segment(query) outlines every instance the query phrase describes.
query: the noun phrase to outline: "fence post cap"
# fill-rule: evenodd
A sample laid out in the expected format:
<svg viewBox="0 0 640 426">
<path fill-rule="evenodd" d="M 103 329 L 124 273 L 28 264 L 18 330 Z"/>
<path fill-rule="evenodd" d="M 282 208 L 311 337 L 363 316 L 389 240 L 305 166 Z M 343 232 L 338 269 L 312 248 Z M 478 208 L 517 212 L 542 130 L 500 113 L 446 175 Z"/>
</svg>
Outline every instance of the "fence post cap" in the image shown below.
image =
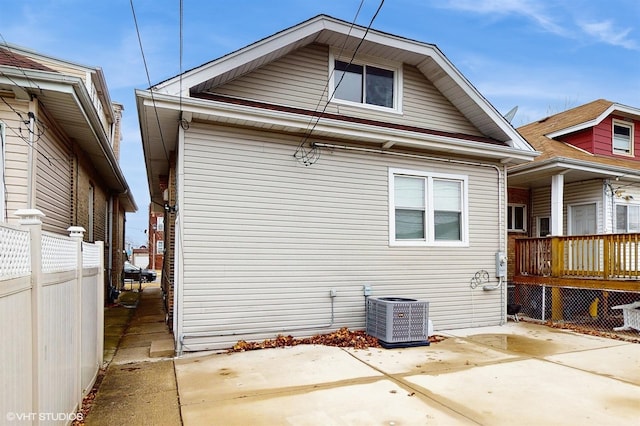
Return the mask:
<svg viewBox="0 0 640 426">
<path fill-rule="evenodd" d="M 70 233 L 70 237 L 74 237 L 83 238 L 85 232 L 86 232 L 85 228 L 84 228 L 80 226 L 72 226 L 66 229 Z"/>
<path fill-rule="evenodd" d="M 41 218 L 46 216 L 44 213 L 37 209 L 20 209 L 15 211 L 14 215 L 20 217 L 19 223 L 23 225 L 38 225 L 42 224 Z"/>
</svg>

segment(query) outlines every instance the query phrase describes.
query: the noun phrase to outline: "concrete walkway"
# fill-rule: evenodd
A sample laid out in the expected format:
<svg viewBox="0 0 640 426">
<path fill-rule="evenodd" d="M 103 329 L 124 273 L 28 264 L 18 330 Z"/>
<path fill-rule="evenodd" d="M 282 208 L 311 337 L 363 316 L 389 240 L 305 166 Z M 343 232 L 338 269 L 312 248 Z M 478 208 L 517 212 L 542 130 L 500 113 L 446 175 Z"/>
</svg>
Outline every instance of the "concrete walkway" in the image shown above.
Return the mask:
<svg viewBox="0 0 640 426">
<path fill-rule="evenodd" d="M 174 347 L 172 337 L 165 324 L 161 290 L 157 284 L 147 284 L 142 292 L 124 292 L 120 299 L 127 307 L 122 306 L 107 308 L 105 312 L 105 362 L 110 362 L 90 411 L 85 421 L 85 425 L 181 425 L 180 412 L 173 360 Z"/>
</svg>

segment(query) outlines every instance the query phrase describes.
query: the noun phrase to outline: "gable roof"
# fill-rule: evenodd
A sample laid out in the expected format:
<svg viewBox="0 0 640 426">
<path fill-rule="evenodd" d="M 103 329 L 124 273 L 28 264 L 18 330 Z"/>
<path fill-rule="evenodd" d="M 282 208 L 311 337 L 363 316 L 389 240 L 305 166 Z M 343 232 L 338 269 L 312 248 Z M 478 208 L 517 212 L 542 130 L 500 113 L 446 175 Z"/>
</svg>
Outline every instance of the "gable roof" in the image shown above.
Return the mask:
<svg viewBox="0 0 640 426">
<path fill-rule="evenodd" d="M 362 27 L 325 15 L 319 15 L 308 20 L 155 85 L 149 91 L 136 90 L 137 103 L 148 177 L 153 199 L 162 195 L 155 192 L 159 185 L 159 175 L 166 175 L 168 169 L 167 152 L 175 150 L 179 119 L 199 115 L 238 125 L 253 125 L 278 131 L 291 131 L 299 127 L 302 134 L 308 126 L 310 114 L 318 116 L 319 112 L 281 108 L 277 110 L 256 102 L 234 102 L 207 94 L 210 90 L 238 78 L 305 46 L 315 44 L 341 47 L 346 51 L 356 51 L 364 57 L 377 57 L 414 66 L 483 134 L 484 138 L 472 138 L 468 135 L 428 133 L 416 128 L 395 128 L 371 121 L 366 123 L 321 113 L 323 119 L 314 129 L 314 134 L 327 137 L 349 134 L 364 141 L 386 144 L 391 138 L 395 141 L 387 146 L 434 150 L 518 163 L 531 160 L 537 153 L 505 119 L 450 62 L 437 46 Z"/>
<path fill-rule="evenodd" d="M 422 42 L 359 26 L 325 15 L 319 15 L 306 21 L 277 33 L 156 85 L 152 88 L 159 93 L 187 96 L 191 93 L 201 93 L 237 78 L 302 47 L 313 43 L 340 46 L 346 51 L 355 50 L 358 45 L 358 55 L 379 57 L 416 66 L 483 134 L 498 141 L 506 142 L 511 147 L 531 151 L 531 147 L 514 132 L 513 128 L 454 66 L 439 49 L 436 45 Z"/>
<path fill-rule="evenodd" d="M 33 95 L 43 105 L 52 118 L 64 131 L 68 137 L 86 153 L 105 184 L 118 195 L 126 211 L 134 213 L 137 209 L 135 201 L 109 141 L 109 137 L 105 131 L 86 83 L 82 78 L 56 70 L 52 67 L 76 70 L 94 84 L 96 94 L 101 100 L 105 108 L 105 113 L 112 118 L 111 102 L 102 70 L 51 57 L 14 45 L 5 44 L 0 50 L 0 88 L 14 92 L 16 98 L 30 99 Z"/>
<path fill-rule="evenodd" d="M 11 51 L 6 48 L 0 47 L 0 66 L 8 66 L 25 69 L 47 71 L 52 72 L 56 71 L 19 53 Z"/>
<path fill-rule="evenodd" d="M 564 173 L 568 182 L 593 178 L 613 178 L 623 176 L 640 180 L 640 162 L 636 160 L 598 155 L 588 152 L 558 139 L 565 135 L 595 126 L 613 114 L 640 120 L 640 109 L 627 106 L 603 99 L 599 99 L 588 103 L 525 125 L 517 129 L 526 140 L 541 154 L 530 163 L 509 167 L 509 176 L 510 184 L 528 186 L 545 185 L 552 174 Z"/>
</svg>

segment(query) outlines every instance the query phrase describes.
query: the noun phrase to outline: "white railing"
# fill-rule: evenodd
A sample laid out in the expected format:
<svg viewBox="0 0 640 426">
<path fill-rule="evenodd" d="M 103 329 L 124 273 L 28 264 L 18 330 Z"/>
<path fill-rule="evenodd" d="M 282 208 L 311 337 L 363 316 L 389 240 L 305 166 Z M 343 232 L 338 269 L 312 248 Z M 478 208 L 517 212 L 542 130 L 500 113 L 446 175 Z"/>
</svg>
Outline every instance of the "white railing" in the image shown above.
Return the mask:
<svg viewBox="0 0 640 426">
<path fill-rule="evenodd" d="M 70 227 L 71 236 L 63 236 L 42 232 L 39 211 L 30 210 L 16 212 L 22 218 L 19 227 L 0 223 L 0 335 L 2 339 L 0 346 L 0 424 L 6 420 L 27 424 L 70 424 L 85 395 L 90 391 L 102 364 L 103 336 L 103 313 L 104 284 L 103 243 L 90 244 L 82 242 L 82 228 Z"/>
</svg>

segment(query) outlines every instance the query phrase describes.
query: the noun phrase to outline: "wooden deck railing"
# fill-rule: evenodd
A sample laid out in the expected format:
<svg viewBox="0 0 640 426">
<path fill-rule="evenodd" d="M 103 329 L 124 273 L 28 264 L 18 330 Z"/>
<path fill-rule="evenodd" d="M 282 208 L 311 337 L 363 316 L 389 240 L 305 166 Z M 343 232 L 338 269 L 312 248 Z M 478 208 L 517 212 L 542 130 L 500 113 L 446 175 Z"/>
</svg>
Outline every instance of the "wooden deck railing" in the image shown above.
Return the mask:
<svg viewBox="0 0 640 426">
<path fill-rule="evenodd" d="M 515 240 L 514 282 L 525 284 L 534 283 L 555 286 L 569 286 L 583 288 L 597 288 L 627 291 L 640 291 L 640 234 L 614 234 L 548 237 L 544 238 L 524 238 Z"/>
</svg>

